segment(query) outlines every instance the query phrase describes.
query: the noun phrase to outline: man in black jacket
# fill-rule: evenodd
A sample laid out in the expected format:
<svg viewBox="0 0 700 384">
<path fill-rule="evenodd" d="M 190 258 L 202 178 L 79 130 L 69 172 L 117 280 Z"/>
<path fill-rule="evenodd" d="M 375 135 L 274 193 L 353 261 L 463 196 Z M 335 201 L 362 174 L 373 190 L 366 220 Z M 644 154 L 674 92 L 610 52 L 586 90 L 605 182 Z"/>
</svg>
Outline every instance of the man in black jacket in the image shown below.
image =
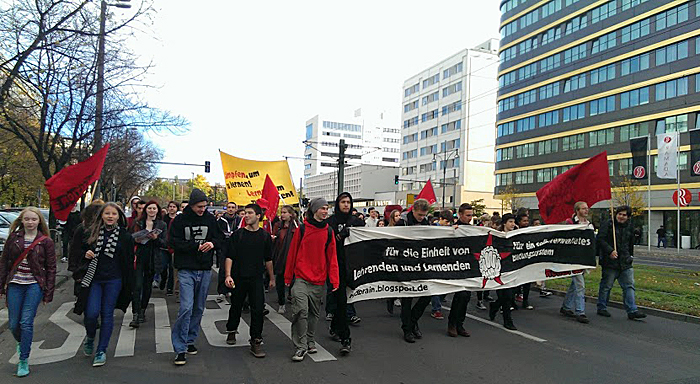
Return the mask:
<svg viewBox="0 0 700 384">
<path fill-rule="evenodd" d="M 414 343 L 416 339 L 422 338 L 422 334 L 418 326 L 418 322 L 428 304 L 430 304 L 431 298 L 430 296 L 417 297 L 416 305 L 412 306 L 413 298 L 409 297 L 405 297 L 401 299 L 401 315 L 402 329 L 404 333 L 404 340 L 410 343 Z M 414 202 L 412 211 L 407 212 L 397 223 L 396 226 L 430 225 L 427 219 L 430 203 L 424 199 L 418 199 Z"/>
<path fill-rule="evenodd" d="M 455 337 L 460 336 L 469 337 L 470 333 L 464 328 L 463 324 L 465 320 L 467 311 L 467 307 L 471 297 L 471 291 L 462 290 L 454 293 L 453 299 L 451 305 L 451 310 L 448 319 L 448 328 L 447 332 L 450 337 Z M 470 225 L 473 218 L 473 208 L 469 203 L 464 203 L 459 206 L 458 215 L 459 219 L 455 225 L 456 228 L 461 225 Z"/>
<path fill-rule="evenodd" d="M 169 232 L 169 243 L 174 252 L 174 265 L 177 270 L 180 289 L 180 306 L 177 319 L 172 328 L 172 343 L 177 356 L 174 362 L 177 365 L 184 365 L 186 361 L 185 353 L 194 355 L 198 352 L 194 344 L 200 329 L 200 324 L 210 284 L 214 250 L 220 249 L 223 241 L 221 232 L 214 216 L 206 210 L 208 200 L 205 194 L 200 190 L 196 188 L 191 192 L 189 202 L 182 214 L 174 218 L 171 224 Z"/>
<path fill-rule="evenodd" d="M 228 245 L 230 236 L 237 230 L 242 218 L 236 214 L 237 208 L 237 204 L 234 202 L 227 202 L 226 212 L 216 221 L 223 236 L 224 240 L 221 250 L 217 250 L 217 256 L 218 266 L 220 269 L 217 278 L 217 293 L 220 293 L 216 301 L 220 303 L 223 302 L 228 291 L 224 283 L 225 274 L 224 269 L 227 252 L 226 246 Z"/>
<path fill-rule="evenodd" d="M 600 262 L 602 269 L 602 277 L 599 288 L 597 307 L 597 314 L 604 317 L 611 317 L 607 309 L 610 292 L 615 281 L 617 279 L 623 291 L 623 301 L 629 320 L 643 319 L 647 315 L 640 312 L 635 303 L 634 277 L 632 265 L 633 259 L 634 239 L 631 221 L 631 208 L 627 206 L 620 206 L 615 209 L 615 224 L 613 229 L 612 220 L 603 223 L 597 237 Z M 614 229 L 616 239 L 612 238 Z M 615 239 L 617 246 L 615 250 Z"/>
<path fill-rule="evenodd" d="M 346 292 L 347 280 L 347 267 L 344 250 L 344 241 L 349 235 L 349 227 L 361 227 L 365 225 L 363 221 L 350 213 L 353 207 L 353 203 L 351 195 L 347 192 L 343 192 L 336 198 L 335 205 L 334 215 L 327 220 L 335 235 L 337 256 L 339 272 L 339 288 L 329 294 L 328 303 L 330 303 L 332 298 L 335 304 L 335 310 L 330 329 L 331 336 L 340 338 L 341 344 L 340 354 L 348 354 L 351 350 L 351 345 L 350 330 L 348 324 L 348 308 Z"/>
</svg>

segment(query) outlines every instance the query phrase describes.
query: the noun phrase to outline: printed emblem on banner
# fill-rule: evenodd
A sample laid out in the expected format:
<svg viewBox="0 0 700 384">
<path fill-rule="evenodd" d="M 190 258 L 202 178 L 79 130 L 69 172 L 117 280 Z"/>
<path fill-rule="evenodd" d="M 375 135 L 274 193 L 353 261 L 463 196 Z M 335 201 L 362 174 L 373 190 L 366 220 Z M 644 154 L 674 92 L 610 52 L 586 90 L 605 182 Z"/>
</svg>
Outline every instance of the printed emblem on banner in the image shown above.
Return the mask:
<svg viewBox="0 0 700 384">
<path fill-rule="evenodd" d="M 501 260 L 506 258 L 512 253 L 508 252 L 500 252 L 492 246 L 493 241 L 492 234 L 489 232 L 486 245 L 479 253 L 474 253 L 474 256 L 479 263 L 480 272 L 483 277 L 482 288 L 484 288 L 488 280 L 493 280 L 502 285 L 504 284 L 501 279 Z"/>
<path fill-rule="evenodd" d="M 697 161 L 693 166 L 693 173 L 696 175 L 700 175 L 700 161 Z"/>
<path fill-rule="evenodd" d="M 643 166 L 638 166 L 634 168 L 633 174 L 635 178 L 644 178 L 645 176 L 645 167 Z"/>
<path fill-rule="evenodd" d="M 664 139 L 665 144 L 666 143 L 670 143 L 672 139 L 670 136 L 666 136 Z"/>
</svg>

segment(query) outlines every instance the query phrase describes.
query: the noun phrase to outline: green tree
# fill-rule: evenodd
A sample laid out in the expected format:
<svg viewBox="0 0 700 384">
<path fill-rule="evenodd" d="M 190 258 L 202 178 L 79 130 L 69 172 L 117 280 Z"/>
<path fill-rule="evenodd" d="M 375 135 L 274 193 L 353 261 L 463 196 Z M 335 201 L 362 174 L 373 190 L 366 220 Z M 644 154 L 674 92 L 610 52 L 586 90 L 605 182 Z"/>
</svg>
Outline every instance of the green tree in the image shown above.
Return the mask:
<svg viewBox="0 0 700 384">
<path fill-rule="evenodd" d="M 204 192 L 208 196 L 212 196 L 212 189 L 209 183 L 206 178 L 202 175 L 197 174 L 194 179 L 187 182 L 187 186 L 191 189 L 195 188 L 199 189 Z"/>
<path fill-rule="evenodd" d="M 483 203 L 484 199 L 478 199 L 470 202 L 470 206 L 471 205 L 473 209 L 473 213 L 475 218 L 479 218 L 484 212 L 486 207 Z"/>
<path fill-rule="evenodd" d="M 166 179 L 161 179 L 159 178 L 152 181 L 145 193 L 146 196 L 159 200 L 162 203 L 166 202 L 172 199 L 173 197 L 174 184 Z"/>
</svg>

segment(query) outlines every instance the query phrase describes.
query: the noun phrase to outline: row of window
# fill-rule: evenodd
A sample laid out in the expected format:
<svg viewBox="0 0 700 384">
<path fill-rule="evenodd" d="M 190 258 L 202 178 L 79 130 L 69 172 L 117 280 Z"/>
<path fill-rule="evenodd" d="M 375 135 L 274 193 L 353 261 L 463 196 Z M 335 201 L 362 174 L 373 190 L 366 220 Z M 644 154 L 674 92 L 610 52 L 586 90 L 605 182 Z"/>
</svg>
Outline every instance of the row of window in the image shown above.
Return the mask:
<svg viewBox="0 0 700 384">
<path fill-rule="evenodd" d="M 444 98 L 450 95 L 462 91 L 462 81 L 456 83 L 449 86 L 442 88 L 442 94 Z M 435 91 L 435 92 L 421 98 L 421 105 L 424 106 L 432 102 L 439 100 L 439 91 Z M 404 114 L 418 108 L 418 100 L 414 100 L 404 105 Z"/>
<path fill-rule="evenodd" d="M 497 174 L 495 178 L 496 186 L 518 185 L 549 182 L 559 175 L 571 169 L 574 165 L 566 166 L 552 167 L 540 169 Z M 631 158 L 626 159 L 608 160 L 608 171 L 611 176 L 631 176 L 633 163 Z M 688 152 L 680 152 L 678 159 L 678 164 L 681 171 L 688 169 Z M 658 155 L 652 155 L 653 171 L 655 174 L 658 164 Z"/>
<path fill-rule="evenodd" d="M 453 131 L 457 131 L 461 130 L 461 120 L 458 120 L 441 125 L 440 133 L 444 134 Z M 434 136 L 438 136 L 438 128 L 437 126 L 420 132 L 420 139 L 425 139 Z M 415 133 L 403 136 L 403 144 L 408 144 L 419 140 L 419 133 L 417 132 Z"/>
<path fill-rule="evenodd" d="M 362 129 L 360 125 L 343 123 L 328 121 L 323 121 L 323 127 L 331 129 L 349 131 L 360 132 Z"/>
<path fill-rule="evenodd" d="M 688 4 L 686 3 L 624 27 L 593 40 L 591 44 L 591 53 L 594 54 L 615 47 L 617 43 L 618 31 L 620 36 L 620 42 L 624 44 L 644 36 L 650 33 L 652 18 L 655 22 L 656 32 L 688 20 Z M 501 52 L 501 61 L 505 62 L 516 57 L 518 53 L 523 54 L 537 47 L 539 39 L 542 46 L 561 37 L 561 30 L 564 29 L 566 35 L 588 26 L 588 19 L 589 15 L 592 23 L 601 20 L 611 15 L 610 10 L 606 4 L 615 3 L 611 1 L 594 9 L 588 14 L 575 17 L 559 26 L 550 29 L 535 37 L 526 40 Z M 585 57 L 587 42 L 564 52 L 564 62 L 568 64 Z M 544 70 L 540 69 L 541 73 L 551 69 L 548 65 L 555 60 L 551 56 L 540 61 L 540 66 L 544 65 Z M 498 83 L 501 87 L 506 86 L 515 81 L 514 78 L 501 76 Z M 500 85 L 501 79 L 503 77 L 503 85 Z M 522 80 L 528 77 L 518 77 Z"/>
<path fill-rule="evenodd" d="M 657 67 L 668 63 L 687 58 L 689 54 L 689 49 L 692 39 L 674 43 L 653 51 L 654 59 L 651 58 L 652 53 L 646 53 L 622 60 L 591 71 L 570 77 L 563 82 L 563 93 L 579 90 L 589 85 L 594 85 L 614 79 L 618 73 L 616 69 L 619 64 L 620 77 L 651 68 L 649 63 L 654 61 Z M 543 100 L 560 94 L 560 81 L 536 89 L 528 91 L 498 101 L 498 109 L 499 113 L 534 102 L 535 95 L 539 93 L 539 99 Z M 700 38 L 695 38 L 695 54 L 700 53 Z M 519 102 L 526 99 L 525 103 Z"/>
<path fill-rule="evenodd" d="M 649 90 L 654 89 L 655 102 L 689 94 L 689 76 L 658 83 L 653 86 L 644 87 L 628 91 L 591 101 L 587 103 L 581 103 L 537 115 L 539 121 L 537 127 L 542 127 L 558 123 L 559 117 L 559 111 L 561 111 L 561 121 L 566 122 L 585 118 L 587 116 L 592 116 L 616 110 L 616 99 L 619 95 L 619 109 L 624 109 L 641 105 L 648 104 L 652 99 Z M 498 137 L 509 135 L 514 133 L 527 131 L 536 128 L 535 115 L 502 124 L 497 125 L 497 133 Z M 695 75 L 696 81 L 695 92 L 700 92 L 700 75 Z M 588 114 L 585 112 L 588 104 Z"/>
<path fill-rule="evenodd" d="M 412 175 L 418 173 L 419 170 L 420 173 L 424 173 L 437 170 L 441 170 L 447 168 L 458 168 L 460 165 L 460 160 L 461 159 L 457 158 L 446 160 L 442 160 L 438 162 L 433 160 L 433 161 L 415 166 L 402 167 L 401 172 L 402 176 Z"/>
<path fill-rule="evenodd" d="M 687 132 L 689 128 L 688 123 L 691 114 L 683 114 L 659 119 L 599 130 L 586 133 L 578 134 L 505 148 L 496 150 L 496 161 L 504 161 L 523 158 L 538 155 L 544 155 L 561 151 L 567 151 L 594 147 L 628 142 L 630 138 L 645 136 L 651 132 L 657 135 L 672 132 Z M 700 113 L 696 113 L 696 128 L 700 128 Z M 586 136 L 588 140 L 586 146 Z"/>
<path fill-rule="evenodd" d="M 551 0 L 539 7 L 521 16 L 515 20 L 505 25 L 501 29 L 501 38 L 504 38 L 514 33 L 519 29 L 523 29 L 533 24 L 539 20 L 547 17 L 562 9 L 562 4 L 563 0 Z M 502 5 L 501 10 L 502 12 L 506 12 L 512 8 L 507 5 L 512 1 L 509 1 Z M 578 1 L 566 0 L 563 6 L 568 6 Z M 613 0 L 612 3 L 616 2 Z"/>
</svg>

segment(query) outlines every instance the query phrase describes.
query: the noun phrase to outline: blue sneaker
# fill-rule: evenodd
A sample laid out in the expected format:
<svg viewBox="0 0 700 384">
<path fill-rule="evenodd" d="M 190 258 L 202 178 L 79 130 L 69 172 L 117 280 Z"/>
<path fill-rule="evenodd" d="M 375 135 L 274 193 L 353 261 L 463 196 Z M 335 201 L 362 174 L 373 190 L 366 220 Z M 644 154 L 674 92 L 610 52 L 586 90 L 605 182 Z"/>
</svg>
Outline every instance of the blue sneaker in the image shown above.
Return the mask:
<svg viewBox="0 0 700 384">
<path fill-rule="evenodd" d="M 85 356 L 90 356 L 93 354 L 94 348 L 94 338 L 87 337 L 84 343 L 84 351 L 83 351 Z"/>
<path fill-rule="evenodd" d="M 17 368 L 17 377 L 24 377 L 30 374 L 29 370 L 28 361 L 29 360 L 25 359 L 23 360 L 19 360 L 19 362 Z"/>
<path fill-rule="evenodd" d="M 92 366 L 95 367 L 103 366 L 106 362 L 106 356 L 105 352 L 97 352 L 94 358 Z"/>
</svg>

